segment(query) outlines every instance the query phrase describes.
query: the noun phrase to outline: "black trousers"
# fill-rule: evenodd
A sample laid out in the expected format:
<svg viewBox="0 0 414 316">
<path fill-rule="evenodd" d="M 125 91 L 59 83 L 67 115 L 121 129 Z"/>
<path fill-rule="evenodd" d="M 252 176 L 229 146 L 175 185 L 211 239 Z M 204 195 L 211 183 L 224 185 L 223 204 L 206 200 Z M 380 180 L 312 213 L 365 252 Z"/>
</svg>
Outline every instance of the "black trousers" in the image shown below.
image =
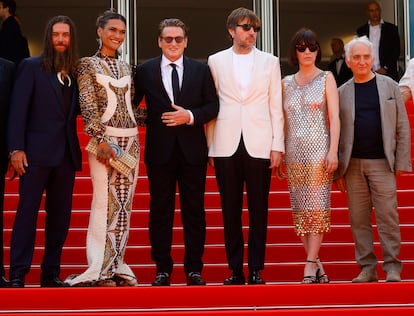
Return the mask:
<svg viewBox="0 0 414 316">
<path fill-rule="evenodd" d="M 147 163 L 147 172 L 150 190 L 150 201 L 149 234 L 151 246 L 151 255 L 153 260 L 156 264 L 157 272 L 166 272 L 171 274 L 173 267 L 173 260 L 171 254 L 171 248 L 173 240 L 173 225 L 175 209 L 175 202 L 176 188 L 178 183 L 179 198 L 184 235 L 185 252 L 184 259 L 184 269 L 187 274 L 191 272 L 201 272 L 203 267 L 202 257 L 204 252 L 205 239 L 206 235 L 206 225 L 204 203 L 205 184 L 206 178 L 207 162 L 197 165 L 193 165 L 186 162 L 181 150 L 176 143 L 175 151 L 168 164 L 156 165 Z"/>
<path fill-rule="evenodd" d="M 60 270 L 60 262 L 62 250 L 69 228 L 70 222 L 72 203 L 72 198 L 75 176 L 75 168 L 70 158 L 68 156 L 61 165 L 56 167 L 43 167 L 30 164 L 25 174 L 20 179 L 20 187 L 19 189 L 20 197 L 13 228 L 11 240 L 10 278 L 22 277 L 29 272 L 34 252 L 37 218 L 43 192 L 46 192 L 45 207 L 46 214 L 45 231 L 45 249 L 41 267 L 42 271 L 42 278 L 51 278 L 59 276 Z"/>
<path fill-rule="evenodd" d="M 249 215 L 248 252 L 248 264 L 249 270 L 264 270 L 265 252 L 267 233 L 268 205 L 268 198 L 271 178 L 270 159 L 265 159 L 253 158 L 248 154 L 244 144 L 243 139 L 241 139 L 238 149 L 231 157 L 215 157 L 214 160 L 216 176 L 221 198 L 226 253 L 229 267 L 236 274 L 241 274 L 243 271 L 244 247 L 244 238 L 242 228 L 242 218 L 243 198 L 244 186 L 246 190 Z"/>
</svg>

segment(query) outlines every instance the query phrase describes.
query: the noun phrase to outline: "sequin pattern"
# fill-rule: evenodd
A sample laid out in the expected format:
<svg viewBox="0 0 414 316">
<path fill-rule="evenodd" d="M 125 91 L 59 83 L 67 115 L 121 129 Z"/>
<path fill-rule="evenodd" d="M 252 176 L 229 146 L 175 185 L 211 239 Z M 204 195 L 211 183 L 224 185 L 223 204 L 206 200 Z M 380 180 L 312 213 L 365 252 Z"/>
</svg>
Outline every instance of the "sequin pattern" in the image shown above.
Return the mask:
<svg viewBox="0 0 414 316">
<path fill-rule="evenodd" d="M 322 72 L 307 85 L 297 85 L 293 75 L 284 78 L 284 88 L 283 103 L 286 119 L 286 151 L 285 160 L 291 204 L 293 211 L 293 219 L 295 232 L 301 236 L 322 233 L 330 231 L 330 190 L 333 174 L 326 174 L 324 167 L 324 161 L 328 151 L 330 143 L 325 92 L 326 72 Z"/>
</svg>

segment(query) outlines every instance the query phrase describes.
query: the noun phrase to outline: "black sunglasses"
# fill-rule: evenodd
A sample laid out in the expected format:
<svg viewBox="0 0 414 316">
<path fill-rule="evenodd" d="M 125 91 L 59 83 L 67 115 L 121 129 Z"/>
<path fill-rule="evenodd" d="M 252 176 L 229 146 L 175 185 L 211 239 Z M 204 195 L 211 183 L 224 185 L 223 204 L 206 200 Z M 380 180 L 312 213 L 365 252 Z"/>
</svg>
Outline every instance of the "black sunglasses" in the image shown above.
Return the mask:
<svg viewBox="0 0 414 316">
<path fill-rule="evenodd" d="M 244 31 L 250 31 L 252 27 L 255 33 L 256 31 L 256 33 L 260 31 L 261 29 L 261 27 L 259 26 L 255 27 L 250 24 L 238 24 L 235 26 L 242 27 Z"/>
<path fill-rule="evenodd" d="M 305 52 L 306 48 L 308 48 L 310 52 L 314 52 L 318 50 L 319 48 L 320 47 L 316 44 L 299 44 L 301 45 L 296 45 L 296 50 L 302 53 Z"/>
<path fill-rule="evenodd" d="M 167 43 L 172 43 L 173 39 L 178 44 L 182 43 L 184 41 L 184 37 L 180 36 L 174 37 L 169 36 L 165 37 L 160 36 L 162 37 L 159 37 L 164 40 Z"/>
</svg>

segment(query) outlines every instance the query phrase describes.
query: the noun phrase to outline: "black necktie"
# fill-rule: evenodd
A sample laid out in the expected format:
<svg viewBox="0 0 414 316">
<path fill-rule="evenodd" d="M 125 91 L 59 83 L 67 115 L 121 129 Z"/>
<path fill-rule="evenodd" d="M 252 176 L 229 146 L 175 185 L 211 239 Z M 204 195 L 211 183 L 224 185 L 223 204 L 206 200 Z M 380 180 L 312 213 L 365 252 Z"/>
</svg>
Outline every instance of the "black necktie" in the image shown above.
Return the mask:
<svg viewBox="0 0 414 316">
<path fill-rule="evenodd" d="M 179 88 L 179 79 L 177 69 L 176 70 L 177 65 L 173 63 L 170 64 L 173 69 L 172 70 L 172 75 L 171 73 L 172 79 L 172 87 L 174 99 L 174 103 L 176 104 L 177 102 L 180 89 Z"/>
</svg>

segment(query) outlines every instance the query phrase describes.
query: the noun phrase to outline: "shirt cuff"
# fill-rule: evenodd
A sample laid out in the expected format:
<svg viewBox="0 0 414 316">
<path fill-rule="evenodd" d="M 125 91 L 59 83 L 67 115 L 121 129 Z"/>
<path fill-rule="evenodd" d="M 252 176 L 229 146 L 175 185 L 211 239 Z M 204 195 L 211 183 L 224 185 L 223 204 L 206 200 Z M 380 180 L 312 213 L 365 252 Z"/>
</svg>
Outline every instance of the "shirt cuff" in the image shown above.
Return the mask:
<svg viewBox="0 0 414 316">
<path fill-rule="evenodd" d="M 185 124 L 189 125 L 193 125 L 194 123 L 194 117 L 193 113 L 189 110 L 186 111 L 188 112 L 190 116 L 190 120 Z"/>
</svg>

